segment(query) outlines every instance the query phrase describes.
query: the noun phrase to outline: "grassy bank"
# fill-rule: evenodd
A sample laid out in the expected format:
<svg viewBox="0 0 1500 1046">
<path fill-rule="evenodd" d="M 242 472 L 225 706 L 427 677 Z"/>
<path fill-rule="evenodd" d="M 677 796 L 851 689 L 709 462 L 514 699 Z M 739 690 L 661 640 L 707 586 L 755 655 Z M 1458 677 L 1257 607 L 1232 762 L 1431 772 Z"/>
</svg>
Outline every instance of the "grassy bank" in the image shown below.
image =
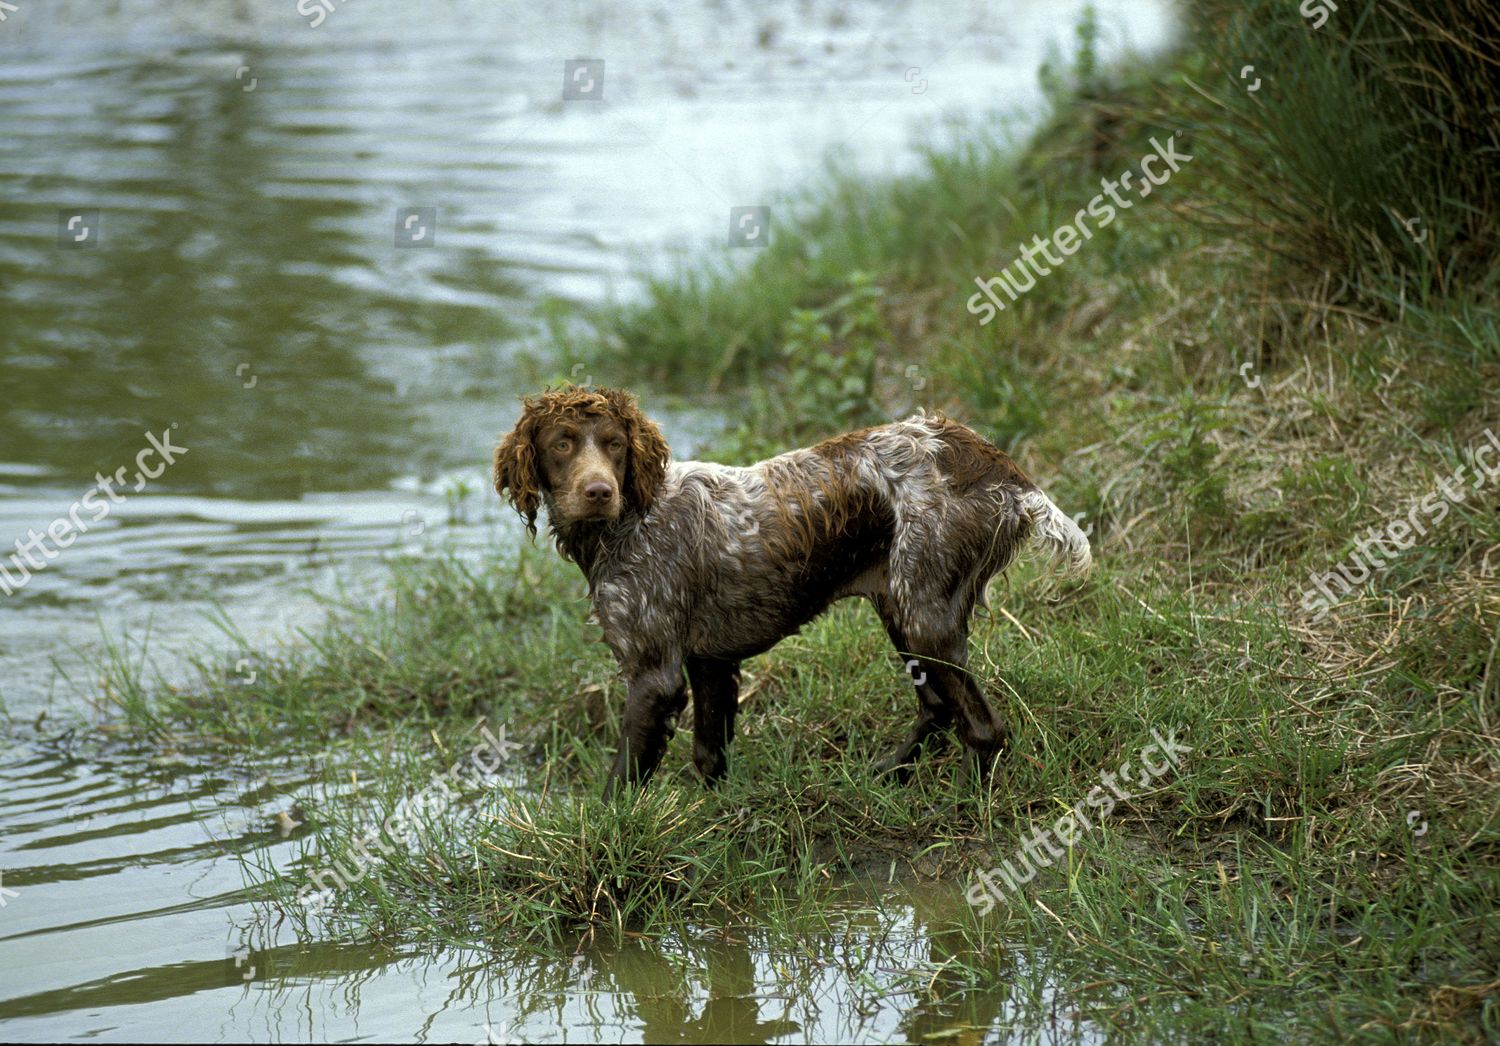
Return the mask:
<svg viewBox="0 0 1500 1046">
<path fill-rule="evenodd" d="M 973 661 L 1015 744 L 989 791 L 976 790 L 957 751 L 926 761 L 905 788 L 873 777 L 870 763 L 900 737 L 915 709 L 904 670 L 867 607 L 844 605 L 746 667 L 745 714 L 722 788 L 702 790 L 680 731 L 651 790 L 608 806 L 597 800 L 624 695 L 588 616 L 581 579 L 544 548 L 481 563 L 419 562 L 397 569 L 387 604 L 340 613 L 313 642 L 268 660 L 257 683 L 162 693 L 118 675 L 113 694 L 137 729 L 254 744 L 335 745 L 364 770 L 359 791 L 306 804 L 307 871 L 327 859 L 356 863 L 353 838 L 473 743 L 481 719 L 522 742 L 501 788 L 465 791 L 462 829 L 443 811 L 418 817 L 421 844 L 338 894 L 328 917 L 341 929 L 377 937 L 567 937 L 580 931 L 666 933 L 683 921 L 780 920 L 791 933 L 851 877 L 912 878 L 966 886 L 1163 732 L 1174 730 L 1193 750 L 987 916 L 957 905 L 943 930 L 961 941 L 934 992 L 1003 984 L 1039 1028 L 1044 985 L 1060 985 L 1073 1010 L 1105 1028 L 1169 1038 L 1305 1035 L 1432 1039 L 1500 1036 L 1500 755 L 1496 743 L 1500 698 L 1500 486 L 1469 455 L 1500 428 L 1500 319 L 1494 280 L 1496 155 L 1475 112 L 1495 74 L 1489 58 L 1442 32 L 1445 17 L 1500 45 L 1488 11 L 1455 3 L 1416 17 L 1399 5 L 1352 4 L 1315 31 L 1289 5 L 1203 13 L 1197 42 L 1157 71 L 1112 78 L 1083 56 L 1055 116 L 1019 156 L 977 137 L 904 181 L 871 185 L 836 175 L 748 268 L 703 266 L 653 284 L 646 301 L 595 316 L 592 336 L 559 347 L 603 380 L 667 392 L 707 387 L 737 401 L 721 457 L 740 460 L 917 408 L 944 409 L 997 441 L 1092 531 L 1098 569 L 1083 583 L 1064 587 L 1021 566 L 996 583 L 973 636 Z M 1069 222 L 1109 178 L 1174 134 L 1191 160 L 985 325 L 965 306 L 976 284 L 1013 262 L 1019 245 Z M 1429 525 L 1333 606 L 1321 609 L 1308 580 L 1346 562 L 1365 533 L 1418 513 Z M 298 875 L 272 881 L 274 903 L 301 919 Z M 1240 54 L 1276 55 L 1249 92 Z M 1438 484 L 1462 465 L 1471 481 L 1458 498 Z"/>
</svg>

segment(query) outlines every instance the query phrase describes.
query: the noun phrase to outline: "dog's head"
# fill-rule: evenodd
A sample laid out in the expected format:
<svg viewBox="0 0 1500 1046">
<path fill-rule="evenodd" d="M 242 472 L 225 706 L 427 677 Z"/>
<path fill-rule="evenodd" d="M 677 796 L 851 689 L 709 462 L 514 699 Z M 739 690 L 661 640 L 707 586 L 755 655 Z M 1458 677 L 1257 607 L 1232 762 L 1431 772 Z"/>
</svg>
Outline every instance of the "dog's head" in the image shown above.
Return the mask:
<svg viewBox="0 0 1500 1046">
<path fill-rule="evenodd" d="M 617 520 L 626 510 L 643 513 L 649 508 L 665 476 L 669 450 L 659 428 L 641 412 L 633 396 L 621 390 L 566 386 L 524 399 L 521 418 L 494 452 L 493 475 L 497 492 L 511 501 L 534 535 L 537 511 L 544 498 L 553 528 L 581 522 Z"/>
</svg>

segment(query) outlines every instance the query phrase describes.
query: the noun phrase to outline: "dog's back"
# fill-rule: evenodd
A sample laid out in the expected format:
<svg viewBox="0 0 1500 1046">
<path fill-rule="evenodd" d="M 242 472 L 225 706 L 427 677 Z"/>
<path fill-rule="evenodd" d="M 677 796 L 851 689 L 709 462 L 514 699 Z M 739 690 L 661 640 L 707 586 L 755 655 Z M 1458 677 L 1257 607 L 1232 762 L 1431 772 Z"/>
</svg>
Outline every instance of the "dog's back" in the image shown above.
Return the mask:
<svg viewBox="0 0 1500 1046">
<path fill-rule="evenodd" d="M 906 603 L 959 585 L 972 593 L 1008 564 L 1033 535 L 1074 562 L 1087 554 L 1087 541 L 1008 456 L 962 425 L 942 418 L 919 417 L 854 432 L 742 468 L 694 461 L 673 462 L 649 515 L 641 523 L 634 556 L 619 549 L 629 585 L 601 577 L 600 597 L 619 608 L 603 614 L 621 622 L 629 615 L 676 618 L 667 628 L 683 636 L 685 653 L 738 659 L 766 650 L 838 599 L 853 595 Z"/>
</svg>

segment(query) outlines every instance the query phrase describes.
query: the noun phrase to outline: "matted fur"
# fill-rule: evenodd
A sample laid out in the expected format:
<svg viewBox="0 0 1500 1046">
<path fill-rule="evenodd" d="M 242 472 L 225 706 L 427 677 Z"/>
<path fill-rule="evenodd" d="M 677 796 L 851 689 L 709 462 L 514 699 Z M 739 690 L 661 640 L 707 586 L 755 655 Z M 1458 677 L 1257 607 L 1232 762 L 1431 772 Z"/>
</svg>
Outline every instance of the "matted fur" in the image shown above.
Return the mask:
<svg viewBox="0 0 1500 1046">
<path fill-rule="evenodd" d="M 624 392 L 567 388 L 526 400 L 521 420 L 495 453 L 495 482 L 533 529 L 539 501 L 548 508 L 549 527 L 561 552 L 580 566 L 588 580 L 595 615 L 629 683 L 625 727 L 610 784 L 649 777 L 671 733 L 669 718 L 685 707 L 684 669 L 694 686 L 696 763 L 710 781 L 725 772 L 724 747 L 732 736 L 739 663 L 793 633 L 837 599 L 858 595 L 872 601 L 898 651 L 909 661 L 921 706 L 917 726 L 886 764 L 903 768 L 934 732 L 953 722 L 985 770 L 999 751 L 1005 732 L 965 668 L 968 619 L 988 580 L 1030 544 L 1081 572 L 1091 561 L 1086 537 L 1006 455 L 965 426 L 935 414 L 856 431 L 746 467 L 669 459 L 659 431 Z M 573 412 L 583 417 L 608 410 L 631 437 L 624 507 L 617 520 L 559 518 L 530 443 L 546 422 Z"/>
</svg>

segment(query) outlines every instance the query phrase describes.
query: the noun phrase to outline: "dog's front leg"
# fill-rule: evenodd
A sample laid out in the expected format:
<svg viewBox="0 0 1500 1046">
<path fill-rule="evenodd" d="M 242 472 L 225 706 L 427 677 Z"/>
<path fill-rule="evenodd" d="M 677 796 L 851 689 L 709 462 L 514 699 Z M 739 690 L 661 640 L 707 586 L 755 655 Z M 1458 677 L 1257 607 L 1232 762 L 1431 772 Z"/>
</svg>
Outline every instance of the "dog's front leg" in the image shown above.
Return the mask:
<svg viewBox="0 0 1500 1046">
<path fill-rule="evenodd" d="M 685 709 L 687 694 L 681 661 L 673 661 L 648 670 L 632 672 L 628 681 L 628 691 L 619 749 L 605 787 L 605 799 L 611 798 L 625 783 L 645 783 L 656 768 L 675 729 L 672 719 Z"/>
<path fill-rule="evenodd" d="M 704 658 L 688 657 L 686 661 L 687 674 L 691 686 L 694 711 L 694 760 L 706 784 L 713 786 L 727 771 L 726 748 L 733 738 L 737 711 L 740 674 L 740 662 Z"/>
</svg>

